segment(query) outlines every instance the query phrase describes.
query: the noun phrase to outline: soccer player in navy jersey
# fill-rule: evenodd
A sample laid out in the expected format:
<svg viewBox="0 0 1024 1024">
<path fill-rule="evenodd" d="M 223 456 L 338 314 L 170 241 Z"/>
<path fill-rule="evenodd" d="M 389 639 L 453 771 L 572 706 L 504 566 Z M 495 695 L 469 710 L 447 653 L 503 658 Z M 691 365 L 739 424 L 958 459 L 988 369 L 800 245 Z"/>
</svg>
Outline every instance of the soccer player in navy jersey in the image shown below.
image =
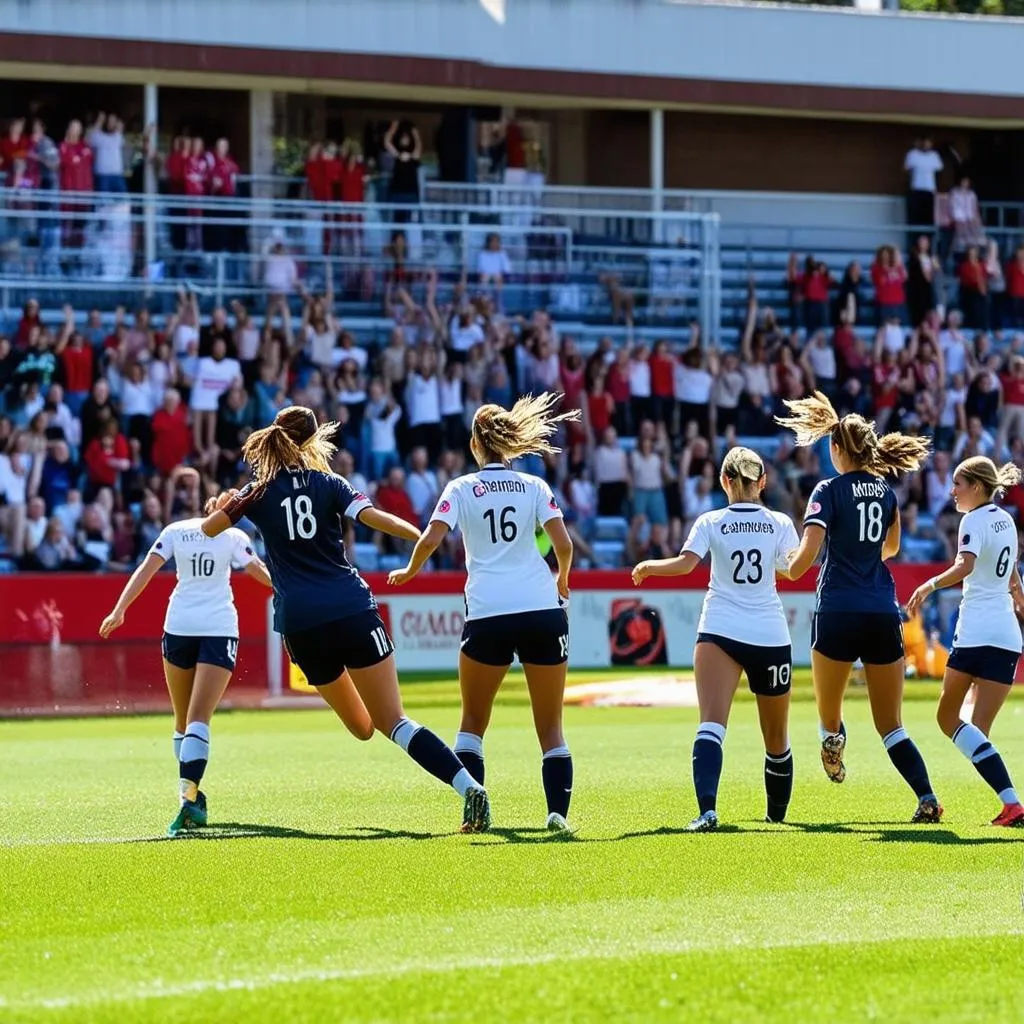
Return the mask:
<svg viewBox="0 0 1024 1024">
<path fill-rule="evenodd" d="M 203 532 L 213 537 L 245 516 L 261 530 L 274 591 L 275 629 L 282 634 L 290 656 L 327 702 L 344 719 L 364 709 L 375 728 L 389 736 L 423 768 L 456 790 L 464 800 L 463 831 L 478 832 L 490 827 L 488 796 L 445 743 L 428 729 L 405 716 L 401 701 L 392 640 L 381 618 L 372 592 L 346 556 L 342 539 L 342 515 L 404 540 L 419 540 L 417 528 L 377 508 L 330 469 L 336 423 L 318 426 L 314 412 L 302 406 L 282 409 L 271 426 L 250 435 L 242 452 L 253 471 L 253 481 L 202 522 Z"/>
<path fill-rule="evenodd" d="M 789 576 L 796 580 L 810 568 L 824 545 L 825 552 L 818 579 L 812 634 L 812 670 L 820 722 L 822 764 L 829 779 L 841 784 L 846 773 L 843 757 L 847 734 L 842 719 L 843 700 L 853 662 L 862 660 L 873 720 L 893 764 L 919 799 L 912 822 L 938 823 L 943 811 L 933 791 L 922 756 L 902 725 L 901 710 L 904 681 L 904 654 L 901 617 L 893 577 L 883 562 L 899 553 L 900 521 L 897 498 L 883 476 L 918 470 L 928 456 L 929 446 L 925 439 L 893 433 L 877 436 L 873 424 L 854 414 L 839 418 L 826 396 L 817 391 L 811 398 L 785 402 L 792 415 L 777 421 L 795 432 L 797 446 L 810 446 L 829 436 L 831 459 L 840 475 L 817 485 L 808 501 L 801 543 L 790 562 Z"/>
</svg>

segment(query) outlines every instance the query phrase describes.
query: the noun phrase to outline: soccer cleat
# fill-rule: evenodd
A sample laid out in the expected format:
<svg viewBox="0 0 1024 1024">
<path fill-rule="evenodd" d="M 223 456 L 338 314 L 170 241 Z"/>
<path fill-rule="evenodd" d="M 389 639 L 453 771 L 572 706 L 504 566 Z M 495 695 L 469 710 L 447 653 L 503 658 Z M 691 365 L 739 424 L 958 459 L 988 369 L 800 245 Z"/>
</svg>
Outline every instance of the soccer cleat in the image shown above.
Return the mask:
<svg viewBox="0 0 1024 1024">
<path fill-rule="evenodd" d="M 690 822 L 686 830 L 689 832 L 709 832 L 717 829 L 718 825 L 718 819 L 716 811 L 712 810 L 708 810 Z"/>
<path fill-rule="evenodd" d="M 943 808 L 938 802 L 936 798 L 932 797 L 924 797 L 920 799 L 918 806 L 911 820 L 911 823 L 918 823 L 933 824 L 939 822 L 943 814 Z"/>
<path fill-rule="evenodd" d="M 461 828 L 462 833 L 476 833 L 485 831 L 490 828 L 491 818 L 489 800 L 486 790 L 481 787 L 474 786 L 467 790 L 464 805 L 464 819 Z"/>
<path fill-rule="evenodd" d="M 571 834 L 572 830 L 569 824 L 563 816 L 555 812 L 551 812 L 547 818 L 546 827 L 549 832 L 559 834 Z"/>
<path fill-rule="evenodd" d="M 829 735 L 822 741 L 821 750 L 821 758 L 824 770 L 829 779 L 836 783 L 842 783 L 846 776 L 846 770 L 842 758 L 845 747 L 846 739 L 844 734 Z"/>
<path fill-rule="evenodd" d="M 786 811 L 784 808 L 783 810 L 773 813 L 769 810 L 766 814 L 765 819 L 765 823 L 778 824 L 784 823 Z"/>
<path fill-rule="evenodd" d="M 992 825 L 1006 827 L 1024 827 L 1024 805 L 1018 803 L 1004 805 L 1002 812 L 992 821 Z"/>
<path fill-rule="evenodd" d="M 168 836 L 175 836 L 192 829 L 205 826 L 207 822 L 207 813 L 205 807 L 200 806 L 199 801 L 184 801 L 181 806 L 177 815 L 168 828 Z"/>
</svg>

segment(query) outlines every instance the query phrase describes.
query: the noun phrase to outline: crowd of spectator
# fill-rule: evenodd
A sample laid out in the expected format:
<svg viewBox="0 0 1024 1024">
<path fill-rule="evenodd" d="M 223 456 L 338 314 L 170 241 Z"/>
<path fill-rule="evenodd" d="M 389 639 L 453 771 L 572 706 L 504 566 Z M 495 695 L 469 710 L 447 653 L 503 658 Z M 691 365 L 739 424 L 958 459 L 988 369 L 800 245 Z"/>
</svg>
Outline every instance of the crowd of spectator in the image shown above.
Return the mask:
<svg viewBox="0 0 1024 1024">
<path fill-rule="evenodd" d="M 956 519 L 948 499 L 951 467 L 972 453 L 1024 460 L 1024 335 L 967 328 L 960 308 L 943 308 L 923 243 L 907 262 L 886 246 L 869 272 L 879 324 L 867 337 L 861 327 L 866 284 L 853 266 L 837 288 L 821 262 L 793 260 L 787 277 L 793 298 L 789 327 L 750 290 L 746 322 L 738 352 L 707 345 L 694 324 L 685 343 L 602 340 L 586 354 L 542 309 L 525 318 L 505 316 L 489 291 L 463 282 L 449 304 L 438 302 L 436 274 L 425 273 L 416 299 L 401 280 L 388 290 L 391 336 L 383 346 L 363 343 L 340 322 L 329 279 L 325 294 L 307 294 L 292 263 L 259 319 L 239 302 L 202 317 L 195 294 L 182 290 L 173 314 L 159 320 L 144 309 L 80 315 L 68 305 L 59 322 L 47 322 L 32 301 L 0 342 L 0 513 L 7 563 L 25 568 L 131 568 L 166 521 L 196 514 L 207 496 L 245 481 L 240 450 L 249 431 L 266 425 L 288 403 L 305 404 L 339 425 L 337 468 L 383 507 L 423 526 L 446 480 L 467 470 L 468 425 L 482 402 L 512 403 L 518 395 L 547 389 L 564 392 L 566 407 L 582 409 L 582 422 L 566 427 L 559 458 L 523 460 L 521 469 L 545 475 L 559 493 L 583 564 L 620 564 L 677 550 L 692 519 L 724 501 L 716 479 L 722 451 L 739 437 L 763 451 L 768 463 L 767 503 L 799 519 L 813 485 L 831 471 L 825 450 L 795 450 L 773 421 L 785 400 L 820 388 L 842 412 L 859 411 L 886 429 L 928 435 L 937 451 L 926 472 L 896 483 L 905 513 L 903 559 L 929 560 L 947 557 Z M 457 538 L 441 551 L 436 564 L 455 569 L 462 560 Z M 358 534 L 352 540 L 379 545 L 374 560 L 401 557 L 402 549 Z M 1024 489 L 1018 488 L 1006 501 L 1024 512 Z M 999 323 L 1014 323 L 1012 302 L 1001 307 Z M 301 316 L 287 302 L 293 289 L 302 297 Z"/>
</svg>

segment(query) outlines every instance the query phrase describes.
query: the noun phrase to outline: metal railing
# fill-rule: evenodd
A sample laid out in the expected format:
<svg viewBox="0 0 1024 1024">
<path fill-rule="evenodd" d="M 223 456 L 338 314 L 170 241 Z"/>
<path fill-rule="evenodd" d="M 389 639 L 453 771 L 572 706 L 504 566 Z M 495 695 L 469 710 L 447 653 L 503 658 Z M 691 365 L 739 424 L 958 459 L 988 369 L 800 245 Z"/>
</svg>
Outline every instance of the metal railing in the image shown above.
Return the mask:
<svg viewBox="0 0 1024 1024">
<path fill-rule="evenodd" d="M 220 198 L 154 194 L 64 193 L 0 189 L 0 299 L 6 306 L 30 297 L 92 294 L 99 304 L 133 304 L 154 296 L 168 304 L 183 284 L 216 306 L 231 298 L 249 299 L 257 307 L 267 291 L 264 273 L 271 249 L 280 241 L 299 265 L 301 277 L 311 290 L 324 288 L 330 266 L 336 293 L 345 301 L 381 306 L 388 281 L 422 289 L 426 267 L 437 271 L 442 299 L 464 274 L 473 292 L 480 287 L 477 260 L 495 233 L 513 268 L 499 295 L 507 308 L 551 307 L 606 319 L 610 310 L 608 276 L 620 275 L 636 303 L 638 318 L 659 321 L 698 317 L 707 337 L 717 337 L 718 221 L 716 215 L 639 213 L 626 210 L 602 210 L 599 220 L 611 233 L 587 236 L 578 210 L 552 208 L 541 212 L 502 207 L 482 211 L 457 205 L 347 204 L 271 198 Z M 393 254 L 397 234 L 404 235 L 404 257 L 399 267 Z"/>
</svg>

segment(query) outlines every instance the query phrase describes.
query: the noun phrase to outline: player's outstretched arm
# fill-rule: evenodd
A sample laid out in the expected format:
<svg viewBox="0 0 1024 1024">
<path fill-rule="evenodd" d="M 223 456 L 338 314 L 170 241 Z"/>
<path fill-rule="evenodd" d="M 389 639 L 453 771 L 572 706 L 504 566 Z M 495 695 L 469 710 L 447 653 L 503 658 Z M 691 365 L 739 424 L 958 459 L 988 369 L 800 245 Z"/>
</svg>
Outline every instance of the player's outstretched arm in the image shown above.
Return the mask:
<svg viewBox="0 0 1024 1024">
<path fill-rule="evenodd" d="M 388 581 L 389 585 L 402 585 L 412 579 L 419 571 L 440 545 L 449 531 L 448 525 L 438 520 L 433 520 L 418 538 L 408 563 L 403 569 L 394 570 L 389 574 Z"/>
<path fill-rule="evenodd" d="M 908 616 L 914 616 L 925 599 L 936 590 L 957 585 L 973 572 L 976 560 L 975 554 L 968 552 L 959 552 L 952 566 L 943 572 L 928 580 L 914 591 L 907 603 L 906 607 Z"/>
<path fill-rule="evenodd" d="M 100 637 L 106 639 L 123 624 L 126 611 L 144 590 L 152 578 L 165 564 L 165 559 L 151 551 L 144 561 L 138 566 L 129 579 L 110 614 L 103 621 L 99 630 Z"/>
<path fill-rule="evenodd" d="M 370 528 L 397 538 L 410 541 L 418 541 L 421 536 L 419 529 L 406 521 L 396 516 L 375 507 L 370 506 L 360 511 L 357 518 L 359 522 Z"/>
<path fill-rule="evenodd" d="M 680 555 L 670 559 L 649 560 L 638 563 L 632 572 L 632 579 L 635 585 L 639 585 L 647 578 L 651 576 L 666 576 L 687 575 L 700 564 L 702 558 L 692 551 L 683 551 Z"/>
<path fill-rule="evenodd" d="M 807 524 L 804 528 L 799 547 L 791 555 L 787 571 L 783 574 L 792 580 L 799 580 L 814 563 L 819 554 L 825 538 L 825 529 L 815 524 Z"/>
</svg>

